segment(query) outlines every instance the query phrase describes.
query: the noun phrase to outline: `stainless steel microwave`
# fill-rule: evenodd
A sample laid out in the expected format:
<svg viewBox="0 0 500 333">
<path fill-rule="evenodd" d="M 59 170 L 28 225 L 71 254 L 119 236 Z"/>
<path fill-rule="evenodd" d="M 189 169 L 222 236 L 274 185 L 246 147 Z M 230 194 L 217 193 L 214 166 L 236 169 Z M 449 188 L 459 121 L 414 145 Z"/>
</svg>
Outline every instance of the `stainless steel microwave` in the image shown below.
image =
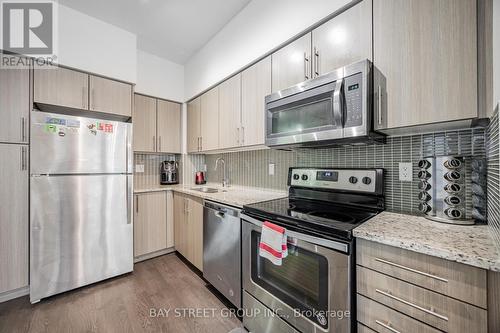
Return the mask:
<svg viewBox="0 0 500 333">
<path fill-rule="evenodd" d="M 266 121 L 266 145 L 270 147 L 284 148 L 297 146 L 302 147 L 326 146 L 340 144 L 350 144 L 384 142 L 384 135 L 373 131 L 372 76 L 371 72 L 372 66 L 370 60 L 363 60 L 338 69 L 323 75 L 265 97 Z"/>
</svg>

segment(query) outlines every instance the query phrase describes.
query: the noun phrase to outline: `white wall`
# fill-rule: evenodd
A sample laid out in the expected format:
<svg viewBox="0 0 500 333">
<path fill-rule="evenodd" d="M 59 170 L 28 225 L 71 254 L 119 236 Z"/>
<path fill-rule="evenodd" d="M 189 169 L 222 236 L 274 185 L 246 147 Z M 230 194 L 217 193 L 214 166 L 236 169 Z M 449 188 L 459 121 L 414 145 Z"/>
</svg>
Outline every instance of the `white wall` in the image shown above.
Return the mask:
<svg viewBox="0 0 500 333">
<path fill-rule="evenodd" d="M 253 0 L 236 16 L 211 40 L 185 64 L 185 96 L 187 100 L 263 55 L 305 29 L 329 15 L 351 1 L 349 0 Z"/>
<path fill-rule="evenodd" d="M 500 0 L 493 0 L 493 79 L 494 95 L 493 93 L 494 101 L 494 108 L 500 103 Z"/>
<path fill-rule="evenodd" d="M 180 65 L 159 57 L 137 49 L 137 84 L 134 91 L 141 93 L 180 102 L 184 102 L 184 66 Z"/>
<path fill-rule="evenodd" d="M 67 7 L 60 5 L 58 7 L 58 63 L 79 69 L 96 73 L 118 79 L 134 83 L 136 82 L 137 66 L 136 52 L 137 48 L 136 35 Z"/>
</svg>

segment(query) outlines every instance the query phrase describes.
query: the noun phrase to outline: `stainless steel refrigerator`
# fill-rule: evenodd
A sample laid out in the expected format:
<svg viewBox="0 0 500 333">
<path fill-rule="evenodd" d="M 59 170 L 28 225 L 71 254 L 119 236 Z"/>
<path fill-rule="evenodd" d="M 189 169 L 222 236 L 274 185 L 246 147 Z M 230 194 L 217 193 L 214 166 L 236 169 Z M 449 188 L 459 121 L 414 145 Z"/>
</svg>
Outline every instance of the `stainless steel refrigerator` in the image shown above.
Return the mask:
<svg viewBox="0 0 500 333">
<path fill-rule="evenodd" d="M 45 297 L 133 271 L 132 183 L 132 124 L 128 123 L 33 111 L 31 115 L 30 178 L 30 301 L 34 303 Z"/>
</svg>

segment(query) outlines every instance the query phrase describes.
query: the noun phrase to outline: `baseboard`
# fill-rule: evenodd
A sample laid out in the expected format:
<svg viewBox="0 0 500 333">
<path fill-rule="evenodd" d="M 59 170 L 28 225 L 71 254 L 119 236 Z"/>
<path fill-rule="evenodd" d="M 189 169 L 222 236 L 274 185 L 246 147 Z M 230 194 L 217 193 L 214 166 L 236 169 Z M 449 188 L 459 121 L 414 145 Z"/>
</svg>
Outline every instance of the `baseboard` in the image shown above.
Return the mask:
<svg viewBox="0 0 500 333">
<path fill-rule="evenodd" d="M 25 286 L 20 288 L 9 291 L 2 293 L 0 293 L 0 303 L 4 302 L 20 297 L 27 295 L 29 295 L 29 286 Z"/>
<path fill-rule="evenodd" d="M 154 252 L 142 255 L 134 258 L 134 263 L 136 263 L 156 257 L 174 252 L 176 250 L 172 247 L 170 248 L 169 248 Z"/>
</svg>

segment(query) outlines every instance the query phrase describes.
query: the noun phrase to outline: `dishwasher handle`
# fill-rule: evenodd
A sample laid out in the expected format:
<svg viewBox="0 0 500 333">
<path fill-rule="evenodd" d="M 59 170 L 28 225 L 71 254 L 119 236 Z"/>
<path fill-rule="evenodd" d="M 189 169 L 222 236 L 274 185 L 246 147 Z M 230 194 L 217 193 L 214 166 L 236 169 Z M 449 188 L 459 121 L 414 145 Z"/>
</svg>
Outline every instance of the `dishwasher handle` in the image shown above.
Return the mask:
<svg viewBox="0 0 500 333">
<path fill-rule="evenodd" d="M 233 216 L 237 218 L 241 217 L 240 216 L 240 210 L 236 208 L 209 201 L 205 201 L 205 208 L 212 210 L 217 217 L 221 219 L 223 219 L 228 216 Z"/>
</svg>

